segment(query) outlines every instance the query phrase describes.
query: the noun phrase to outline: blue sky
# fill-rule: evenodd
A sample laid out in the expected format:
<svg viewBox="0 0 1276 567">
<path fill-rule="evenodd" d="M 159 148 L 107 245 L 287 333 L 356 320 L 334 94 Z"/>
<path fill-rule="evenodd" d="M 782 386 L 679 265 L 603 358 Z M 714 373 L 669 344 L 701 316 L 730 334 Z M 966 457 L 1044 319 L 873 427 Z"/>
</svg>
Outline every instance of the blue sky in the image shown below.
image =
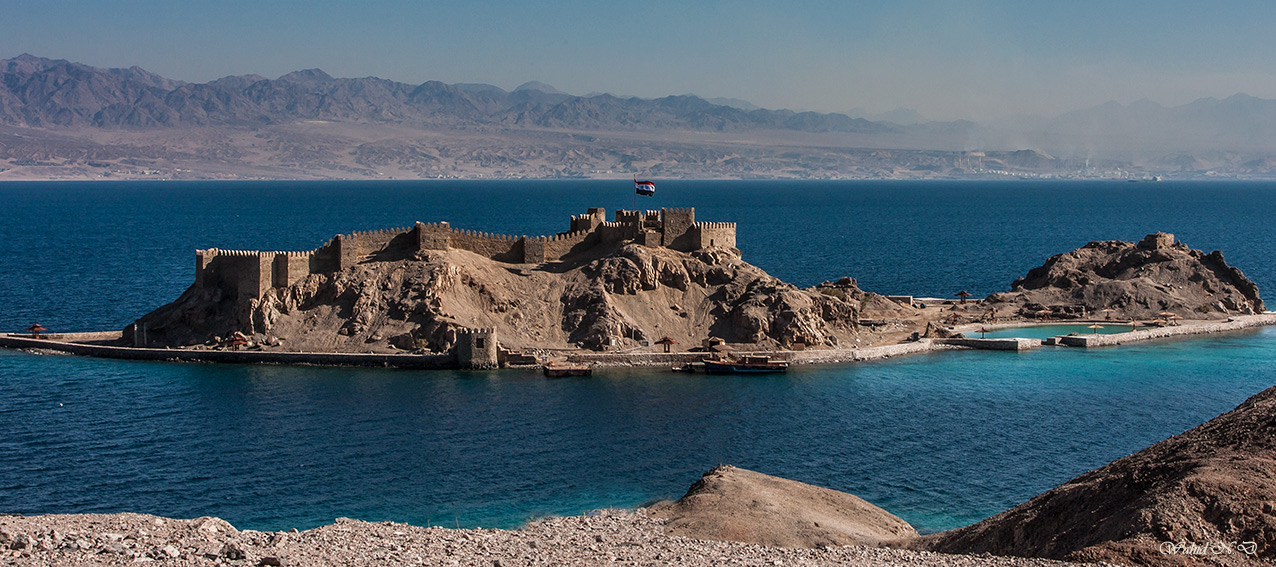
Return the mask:
<svg viewBox="0 0 1276 567">
<path fill-rule="evenodd" d="M 489 0 L 438 2 L 401 0 L 356 2 L 269 0 L 0 0 L 0 58 L 29 53 L 105 67 L 137 65 L 171 78 L 200 82 L 231 74 L 255 73 L 272 78 L 293 70 L 318 67 L 338 77 L 376 76 L 411 83 L 431 80 L 492 83 L 507 89 L 537 79 L 571 93 L 608 92 L 646 96 L 689 93 L 742 98 L 766 107 L 842 112 L 857 107 L 877 112 L 904 107 L 936 119 L 982 119 L 1022 113 L 1052 114 L 1114 100 L 1125 104 L 1144 97 L 1170 106 L 1206 96 L 1225 97 L 1238 92 L 1276 99 L 1276 2 L 1063 2 L 921 1 L 874 2 L 564 1 L 542 3 Z"/>
</svg>

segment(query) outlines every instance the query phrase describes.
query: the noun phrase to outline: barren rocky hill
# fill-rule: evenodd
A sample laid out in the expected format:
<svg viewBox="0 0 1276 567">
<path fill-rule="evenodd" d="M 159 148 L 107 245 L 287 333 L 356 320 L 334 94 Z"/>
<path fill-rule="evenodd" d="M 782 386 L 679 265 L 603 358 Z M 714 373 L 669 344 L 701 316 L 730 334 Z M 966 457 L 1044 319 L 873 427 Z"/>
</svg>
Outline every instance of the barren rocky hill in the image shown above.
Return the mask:
<svg viewBox="0 0 1276 567">
<path fill-rule="evenodd" d="M 653 506 L 650 511 L 656 516 L 667 519 L 667 533 L 691 538 L 741 542 L 784 547 L 814 547 L 849 545 L 878 545 L 884 542 L 916 537 L 916 532 L 907 522 L 853 495 L 786 479 L 725 465 L 709 470 L 680 500 Z"/>
<path fill-rule="evenodd" d="M 1238 269 L 1227 264 L 1219 250 L 1206 254 L 1175 241 L 1173 234 L 1155 233 L 1138 243 L 1118 241 L 1094 241 L 1079 249 L 1054 256 L 1013 283 L 1011 292 L 991 294 L 985 302 L 1001 310 L 1012 310 L 1030 318 L 1047 309 L 1053 317 L 1104 316 L 1104 308 L 1113 319 L 1155 319 L 1165 312 L 1192 319 L 1225 318 L 1230 314 L 1263 312 L 1265 307 L 1258 294 L 1257 286 Z"/>
<path fill-rule="evenodd" d="M 268 290 L 259 301 L 241 302 L 219 290 L 192 286 L 176 301 L 141 318 L 153 343 L 173 346 L 199 344 L 238 331 L 253 336 L 268 349 L 329 352 L 446 351 L 455 343 L 458 328 L 494 328 L 503 346 L 514 349 L 628 348 L 669 336 L 684 347 L 698 345 L 708 336 L 769 348 L 794 345 L 835 346 L 875 340 L 875 334 L 858 324 L 861 317 L 905 316 L 912 310 L 857 288 L 851 279 L 822 291 L 796 288 L 743 261 L 736 250 L 719 248 L 688 253 L 660 247 L 650 248 L 630 243 L 599 248 L 561 261 L 537 265 L 504 263 L 461 249 L 420 251 L 407 258 L 375 253 L 349 269 L 329 274 L 312 274 L 293 285 Z"/>
<path fill-rule="evenodd" d="M 921 547 L 949 553 L 981 553 L 1052 558 L 1087 562 L 1106 561 L 1123 564 L 1167 566 L 1246 565 L 1270 564 L 1276 557 L 1276 387 L 1254 396 L 1233 410 L 1200 426 L 1083 475 L 1014 508 L 973 525 L 923 538 Z"/>
</svg>

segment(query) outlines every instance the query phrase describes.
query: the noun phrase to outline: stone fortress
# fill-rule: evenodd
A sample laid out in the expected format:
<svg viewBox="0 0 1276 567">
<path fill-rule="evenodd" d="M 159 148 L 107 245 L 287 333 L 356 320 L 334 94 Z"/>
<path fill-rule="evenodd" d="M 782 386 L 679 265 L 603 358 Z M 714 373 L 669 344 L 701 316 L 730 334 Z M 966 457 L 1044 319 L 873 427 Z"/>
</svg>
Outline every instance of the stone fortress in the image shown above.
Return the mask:
<svg viewBox="0 0 1276 567">
<path fill-rule="evenodd" d="M 549 236 L 510 236 L 453 228 L 447 222 L 427 223 L 418 222 L 412 227 L 337 235 L 319 249 L 297 252 L 206 249 L 196 251 L 195 287 L 233 293 L 241 301 L 259 299 L 270 289 L 290 286 L 312 274 L 334 273 L 349 268 L 368 256 L 389 251 L 408 253 L 430 250 L 462 249 L 497 261 L 515 264 L 544 264 L 602 245 L 630 241 L 649 247 L 663 247 L 686 252 L 712 248 L 736 248 L 736 222 L 696 222 L 694 208 L 640 211 L 616 210 L 614 221 L 607 221 L 604 208 L 589 208 L 585 214 L 571 216 L 569 231 Z"/>
</svg>

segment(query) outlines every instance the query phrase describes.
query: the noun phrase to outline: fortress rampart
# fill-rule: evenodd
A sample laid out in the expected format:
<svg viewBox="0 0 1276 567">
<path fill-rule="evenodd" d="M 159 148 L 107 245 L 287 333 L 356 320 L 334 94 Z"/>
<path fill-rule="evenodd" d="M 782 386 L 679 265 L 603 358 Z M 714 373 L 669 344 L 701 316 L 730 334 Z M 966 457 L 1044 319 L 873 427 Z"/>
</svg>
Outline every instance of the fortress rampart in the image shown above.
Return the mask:
<svg viewBox="0 0 1276 567">
<path fill-rule="evenodd" d="M 601 245 L 632 241 L 648 247 L 664 247 L 686 252 L 711 248 L 734 248 L 736 244 L 736 224 L 728 222 L 695 222 L 694 208 L 639 211 L 616 210 L 614 221 L 607 221 L 604 208 L 589 208 L 585 214 L 571 216 L 569 231 L 548 236 L 515 236 L 452 228 L 448 222 L 418 223 L 411 227 L 357 232 L 335 236 L 322 246 L 311 251 L 270 251 L 205 249 L 196 251 L 195 286 L 234 293 L 239 299 L 258 299 L 271 288 L 293 285 L 311 275 L 339 272 L 367 259 L 406 257 L 419 251 L 457 249 L 466 250 L 497 261 L 515 264 L 543 264 Z"/>
</svg>

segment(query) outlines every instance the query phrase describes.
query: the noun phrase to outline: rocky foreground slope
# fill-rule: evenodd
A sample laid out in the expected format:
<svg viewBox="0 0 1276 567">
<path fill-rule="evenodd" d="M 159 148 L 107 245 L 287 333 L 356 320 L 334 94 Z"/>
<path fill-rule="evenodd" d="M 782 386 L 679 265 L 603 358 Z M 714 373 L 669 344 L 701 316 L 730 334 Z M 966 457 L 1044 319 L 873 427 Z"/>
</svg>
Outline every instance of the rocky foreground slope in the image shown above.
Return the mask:
<svg viewBox="0 0 1276 567">
<path fill-rule="evenodd" d="M 1230 314 L 1263 312 L 1265 308 L 1255 284 L 1238 269 L 1227 264 L 1219 250 L 1206 254 L 1175 241 L 1173 235 L 1159 232 L 1148 236 L 1138 243 L 1119 241 L 1094 241 L 1077 250 L 1054 256 L 1012 283 L 1012 292 L 991 294 L 984 302 L 1000 310 L 1016 312 L 1025 317 L 1032 317 L 1045 312 L 1062 317 L 1105 316 L 1104 309 L 1112 309 L 1107 314 L 1120 319 L 1156 319 L 1166 312 L 1190 319 L 1226 318 Z"/>
<path fill-rule="evenodd" d="M 850 278 L 822 289 L 798 289 L 743 261 L 735 249 L 719 248 L 688 252 L 623 243 L 555 262 L 538 265 L 502 263 L 461 249 L 419 251 L 406 259 L 374 254 L 351 268 L 330 274 L 312 274 L 293 285 L 268 290 L 259 301 L 238 302 L 217 290 L 192 286 L 178 300 L 141 318 L 151 343 L 172 346 L 204 344 L 240 331 L 267 349 L 320 352 L 448 351 L 463 328 L 493 328 L 502 346 L 515 349 L 593 349 L 634 347 L 669 336 L 685 349 L 711 336 L 764 348 L 790 347 L 796 344 L 830 347 L 877 340 L 872 331 L 859 325 L 861 317 L 905 317 L 913 310 L 859 289 Z"/>
<path fill-rule="evenodd" d="M 846 546 L 798 549 L 692 539 L 665 534 L 664 521 L 642 512 L 602 511 L 587 516 L 542 520 L 518 530 L 427 528 L 387 522 L 371 523 L 339 518 L 334 524 L 299 532 L 263 532 L 240 530 L 217 518 L 177 520 L 135 514 L 36 516 L 30 517 L 0 516 L 0 564 L 51 567 L 75 566 L 204 565 L 303 567 L 408 565 L 505 567 L 514 566 L 579 566 L 618 565 L 712 567 L 724 565 L 754 566 L 955 567 L 1054 567 L 1068 564 L 1036 559 L 956 556 L 929 552 Z"/>
</svg>

